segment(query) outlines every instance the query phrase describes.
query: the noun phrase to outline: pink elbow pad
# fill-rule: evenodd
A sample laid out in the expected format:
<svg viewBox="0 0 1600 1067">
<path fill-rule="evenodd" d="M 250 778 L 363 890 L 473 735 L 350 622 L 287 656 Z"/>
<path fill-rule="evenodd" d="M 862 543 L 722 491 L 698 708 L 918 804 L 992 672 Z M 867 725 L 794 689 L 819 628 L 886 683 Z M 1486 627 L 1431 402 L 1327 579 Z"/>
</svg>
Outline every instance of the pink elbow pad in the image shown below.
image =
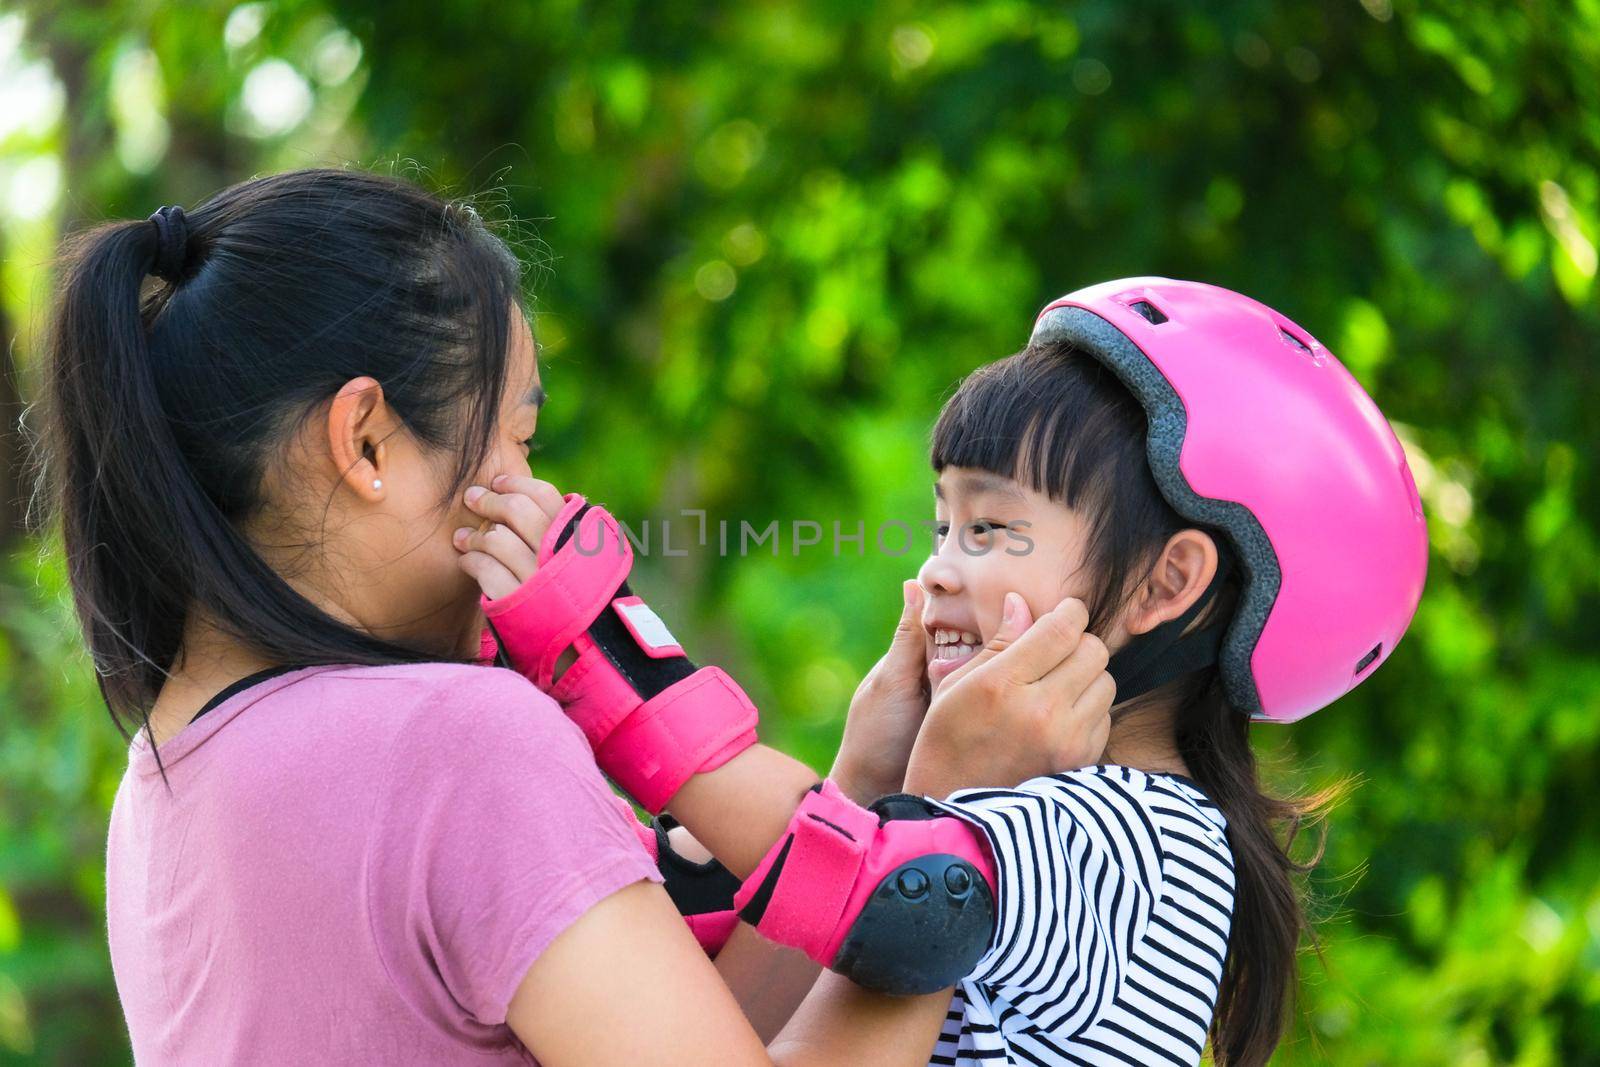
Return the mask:
<svg viewBox="0 0 1600 1067">
<path fill-rule="evenodd" d="M 655 818 L 649 826 L 634 821 L 641 834 L 651 838 L 648 848 L 663 878 L 663 886 L 691 932 L 708 956 L 715 958 L 725 945 L 739 921 L 738 913 L 733 909 L 733 898 L 740 885 L 739 879 L 713 858 L 702 862 L 689 859 L 674 849 L 668 830 L 677 824 L 669 815 L 662 815 Z"/>
<path fill-rule="evenodd" d="M 697 941 L 709 957 L 714 959 L 725 946 L 740 921 L 738 913 L 731 910 L 696 914 L 687 914 L 683 917 Z"/>
<path fill-rule="evenodd" d="M 569 717 L 583 729 L 601 768 L 649 812 L 659 813 L 692 775 L 717 768 L 756 741 L 757 710 L 740 687 L 718 667 L 697 668 L 655 613 L 626 584 L 633 558 L 631 547 L 611 514 L 571 493 L 538 547 L 538 570 L 514 591 L 498 599 L 480 598 L 486 620 L 513 667 L 561 703 Z M 558 660 L 569 647 L 577 658 L 558 681 L 553 678 Z"/>
<path fill-rule="evenodd" d="M 741 917 L 770 939 L 801 950 L 814 960 L 875 991 L 904 995 L 931 992 L 950 986 L 968 974 L 989 946 L 995 923 L 996 872 L 983 832 L 917 797 L 898 795 L 882 798 L 867 809 L 852 802 L 830 781 L 823 781 L 808 794 L 794 814 L 785 833 L 741 887 L 734 901 Z"/>
<path fill-rule="evenodd" d="M 613 794 L 616 807 L 663 876 L 663 884 L 691 933 L 709 957 L 715 958 L 725 945 L 739 921 L 738 913 L 732 909 L 733 894 L 739 886 L 738 880 L 715 860 L 699 863 L 686 859 L 673 850 L 666 831 L 671 817 L 664 817 L 651 824 L 641 823 L 626 800 Z"/>
</svg>

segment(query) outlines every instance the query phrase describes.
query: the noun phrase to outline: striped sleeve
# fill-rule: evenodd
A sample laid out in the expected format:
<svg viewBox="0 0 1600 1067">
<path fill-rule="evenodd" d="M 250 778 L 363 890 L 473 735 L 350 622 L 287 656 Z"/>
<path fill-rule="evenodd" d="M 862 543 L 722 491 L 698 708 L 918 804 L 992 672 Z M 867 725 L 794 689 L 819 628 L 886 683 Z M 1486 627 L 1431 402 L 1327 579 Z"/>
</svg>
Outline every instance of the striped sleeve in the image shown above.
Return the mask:
<svg viewBox="0 0 1600 1067">
<path fill-rule="evenodd" d="M 960 790 L 939 806 L 983 829 L 992 846 L 998 873 L 997 926 L 991 945 L 968 978 L 993 991 L 1007 1006 L 998 1021 L 1003 1028 L 1066 1040 L 1095 1023 L 1120 993 L 1135 948 L 1143 938 L 1162 889 L 1162 843 L 1142 794 L 1145 778 L 1118 772 L 1124 768 L 1088 768 L 1029 781 L 1013 789 Z"/>
</svg>

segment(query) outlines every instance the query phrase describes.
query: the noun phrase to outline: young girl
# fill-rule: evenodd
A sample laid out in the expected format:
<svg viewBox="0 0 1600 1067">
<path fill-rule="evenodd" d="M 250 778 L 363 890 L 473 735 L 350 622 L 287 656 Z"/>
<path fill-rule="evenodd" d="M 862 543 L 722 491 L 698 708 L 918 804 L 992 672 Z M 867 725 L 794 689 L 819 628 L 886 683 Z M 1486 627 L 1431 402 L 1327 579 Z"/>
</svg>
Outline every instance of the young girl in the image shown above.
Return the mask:
<svg viewBox="0 0 1600 1067">
<path fill-rule="evenodd" d="M 769 1055 L 679 917 L 579 733 L 548 698 L 512 671 L 480 666 L 480 588 L 460 569 L 451 531 L 475 520 L 461 489 L 525 467 L 543 393 L 514 260 L 471 211 L 403 183 L 354 172 L 319 170 L 265 177 L 228 188 L 187 214 L 171 206 L 142 221 L 109 223 L 77 238 L 63 268 L 43 387 L 44 494 L 60 518 L 73 595 L 108 706 L 133 739 L 111 816 L 107 856 L 108 947 L 136 1061 L 154 1064 L 470 1064 L 543 1062 L 554 1067 L 618 1064 L 922 1064 L 948 998 L 873 996 L 841 980 L 819 984 Z M 777 752 L 746 742 L 737 770 L 803 794 L 813 774 Z M 1075 680 L 1020 679 L 1003 717 L 1083 694 Z M 1076 642 L 1045 638 L 993 656 L 975 675 L 1068 657 Z M 932 734 L 976 711 L 975 690 L 954 686 L 927 713 Z M 726 775 L 708 758 L 688 799 L 717 791 Z M 789 814 L 775 808 L 748 821 L 770 843 Z M 1023 777 L 1035 759 L 1019 743 L 997 745 Z M 730 866 L 755 863 L 766 844 L 724 849 Z"/>
<path fill-rule="evenodd" d="M 984 657 L 984 642 L 1018 633 L 1030 615 L 1085 602 L 1087 627 L 1116 653 L 1109 666 L 1118 690 L 1107 741 L 1094 766 L 1056 762 L 1053 774 L 1017 784 L 977 765 L 998 738 L 981 714 L 960 729 L 916 736 L 905 787 L 940 798 L 953 784 L 928 769 L 955 745 L 967 761 L 967 777 L 1006 787 L 954 791 L 936 807 L 980 829 L 994 865 L 997 912 L 987 950 L 963 972 L 929 1063 L 1200 1063 L 1208 1035 L 1217 1064 L 1265 1064 L 1280 1036 L 1304 926 L 1287 839 L 1318 803 L 1274 798 L 1261 789 L 1247 735 L 1251 721 L 1288 722 L 1316 711 L 1369 676 L 1401 639 L 1419 600 L 1427 561 L 1423 512 L 1398 442 L 1361 388 L 1318 342 L 1273 310 L 1224 289 L 1161 279 L 1131 279 L 1083 289 L 1047 307 L 1026 350 L 975 372 L 946 405 L 933 434 L 941 542 L 921 571 L 927 676 L 936 702 Z M 902 696 L 852 709 L 852 730 L 860 717 L 914 724 L 911 642 L 899 641 L 881 666 L 880 690 Z M 805 930 L 771 924 L 750 905 L 775 884 L 760 872 L 739 893 L 746 919 L 836 969 L 859 965 Z M 752 811 L 787 804 L 750 780 L 736 819 L 705 811 L 689 826 L 721 858 Z M 772 850 L 778 857 L 805 837 L 797 822 Z M 842 822 L 851 811 L 836 804 L 825 817 Z"/>
</svg>

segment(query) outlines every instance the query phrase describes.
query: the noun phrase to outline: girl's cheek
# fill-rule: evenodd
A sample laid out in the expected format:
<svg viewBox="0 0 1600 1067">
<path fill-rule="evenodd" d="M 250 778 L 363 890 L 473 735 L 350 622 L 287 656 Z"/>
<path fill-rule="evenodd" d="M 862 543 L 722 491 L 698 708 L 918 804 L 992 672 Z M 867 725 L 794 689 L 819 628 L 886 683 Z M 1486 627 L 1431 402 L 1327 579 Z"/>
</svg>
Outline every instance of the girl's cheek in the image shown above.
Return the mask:
<svg viewBox="0 0 1600 1067">
<path fill-rule="evenodd" d="M 1011 556 L 1001 551 L 999 555 L 1001 576 L 995 585 L 992 607 L 986 606 L 993 614 L 986 622 L 985 637 L 992 636 L 1000 625 L 1006 593 L 1014 591 L 1022 596 L 1031 619 L 1036 620 L 1053 609 L 1070 594 L 1062 589 L 1058 573 L 1031 555 Z"/>
<path fill-rule="evenodd" d="M 974 599 L 981 638 L 985 642 L 993 638 L 1001 623 L 1007 593 L 1016 592 L 1022 595 L 1032 608 L 1035 591 L 1025 559 L 1007 555 L 1000 546 L 990 551 L 981 560 L 981 595 Z"/>
</svg>

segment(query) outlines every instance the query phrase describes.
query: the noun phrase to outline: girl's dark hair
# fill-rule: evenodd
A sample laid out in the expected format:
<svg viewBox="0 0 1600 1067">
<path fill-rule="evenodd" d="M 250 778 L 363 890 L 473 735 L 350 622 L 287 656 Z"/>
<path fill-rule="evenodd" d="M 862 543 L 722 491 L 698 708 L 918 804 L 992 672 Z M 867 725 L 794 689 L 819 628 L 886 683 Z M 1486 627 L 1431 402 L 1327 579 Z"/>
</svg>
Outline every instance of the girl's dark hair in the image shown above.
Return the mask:
<svg viewBox="0 0 1600 1067">
<path fill-rule="evenodd" d="M 936 471 L 949 466 L 976 468 L 1018 481 L 1087 516 L 1088 534 L 1084 568 L 1095 584 L 1087 600 L 1091 632 L 1103 634 L 1153 567 L 1171 535 L 1196 527 L 1213 536 L 1220 554 L 1233 553 L 1225 533 L 1185 519 L 1162 497 L 1146 457 L 1146 414 L 1136 398 L 1098 360 L 1066 343 L 1048 341 L 983 367 L 968 377 L 943 409 L 933 434 L 932 459 Z M 1176 746 L 1191 774 L 1226 816 L 1237 879 L 1229 948 L 1210 1034 L 1214 1061 L 1221 1067 L 1254 1067 L 1267 1062 L 1283 1031 L 1295 984 L 1297 955 L 1302 935 L 1309 933 L 1299 879 L 1321 859 L 1321 839 L 1305 863 L 1292 858 L 1291 848 L 1301 827 L 1320 820 L 1337 796 L 1338 789 L 1307 797 L 1276 797 L 1262 790 L 1248 736 L 1250 717 L 1227 702 L 1216 666 L 1180 678 L 1155 693 L 1176 698 Z M 1235 562 L 1201 624 L 1226 621 L 1238 599 L 1240 570 Z"/>
<path fill-rule="evenodd" d="M 469 206 L 452 204 L 403 181 L 356 171 L 312 169 L 250 180 L 225 189 L 177 220 L 112 222 L 74 236 L 66 248 L 39 403 L 39 500 L 61 521 L 70 585 L 108 709 L 122 733 L 148 726 L 149 709 L 181 649 L 186 620 L 197 610 L 274 664 L 389 663 L 439 658 L 346 625 L 302 597 L 258 555 L 239 528 L 263 506 L 263 479 L 299 424 L 350 379 L 370 374 L 411 435 L 456 460 L 443 508 L 488 455 L 505 384 L 513 309 L 522 299 L 518 261 Z"/>
</svg>

